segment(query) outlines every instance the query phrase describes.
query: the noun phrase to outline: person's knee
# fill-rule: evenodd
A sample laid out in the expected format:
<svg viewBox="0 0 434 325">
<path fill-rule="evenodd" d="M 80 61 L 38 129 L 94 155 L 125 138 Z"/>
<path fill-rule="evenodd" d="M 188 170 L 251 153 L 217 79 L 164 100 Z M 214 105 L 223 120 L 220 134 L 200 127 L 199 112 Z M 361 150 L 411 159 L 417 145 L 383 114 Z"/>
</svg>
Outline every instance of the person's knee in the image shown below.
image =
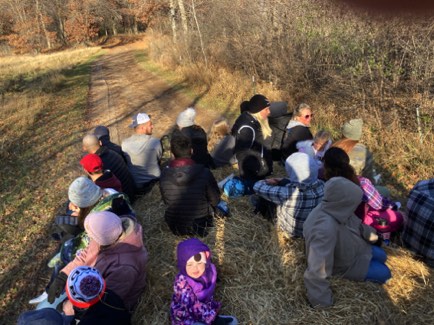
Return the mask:
<svg viewBox="0 0 434 325">
<path fill-rule="evenodd" d="M 375 282 L 383 284 L 385 283 L 392 277 L 390 269 L 384 264 L 380 262 L 373 260 L 371 260 L 368 271 L 368 273 L 365 280 L 368 281 Z"/>
<path fill-rule="evenodd" d="M 387 259 L 387 255 L 385 251 L 380 247 L 373 245 L 372 248 L 372 260 L 380 262 L 384 264 L 385 263 Z"/>
</svg>

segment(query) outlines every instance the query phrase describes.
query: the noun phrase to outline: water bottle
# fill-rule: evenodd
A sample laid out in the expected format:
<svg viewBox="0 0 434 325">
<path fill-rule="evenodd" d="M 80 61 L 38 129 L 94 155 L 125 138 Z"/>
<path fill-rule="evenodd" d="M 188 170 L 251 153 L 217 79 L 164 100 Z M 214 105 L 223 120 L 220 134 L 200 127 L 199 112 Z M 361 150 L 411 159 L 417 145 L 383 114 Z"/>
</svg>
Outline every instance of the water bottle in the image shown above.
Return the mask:
<svg viewBox="0 0 434 325">
<path fill-rule="evenodd" d="M 379 218 L 378 221 L 376 228 L 378 230 L 379 234 L 379 236 L 383 239 L 383 243 L 387 246 L 391 245 L 390 244 L 390 239 L 391 235 L 390 228 L 389 224 L 387 220 L 382 218 Z"/>
</svg>

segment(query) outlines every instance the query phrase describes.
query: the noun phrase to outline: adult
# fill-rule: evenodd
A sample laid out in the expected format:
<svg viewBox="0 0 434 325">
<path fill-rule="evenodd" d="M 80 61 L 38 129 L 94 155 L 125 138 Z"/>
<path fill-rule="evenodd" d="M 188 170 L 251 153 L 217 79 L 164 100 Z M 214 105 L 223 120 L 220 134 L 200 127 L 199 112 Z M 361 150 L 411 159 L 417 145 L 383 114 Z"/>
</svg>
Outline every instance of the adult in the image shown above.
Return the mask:
<svg viewBox="0 0 434 325">
<path fill-rule="evenodd" d="M 191 157 L 192 150 L 190 140 L 178 132 L 171 140 L 171 150 L 175 159 L 171 161 L 168 167 L 163 169 L 160 181 L 160 187 L 162 198 L 166 205 L 165 215 L 164 216 L 167 223 L 172 232 L 177 235 L 193 235 L 204 236 L 208 234 L 207 227 L 212 226 L 213 221 L 212 218 L 213 211 L 211 209 L 216 207 L 220 200 L 220 192 L 215 179 L 210 170 L 201 164 L 197 164 Z"/>
<path fill-rule="evenodd" d="M 230 128 L 229 124 L 227 120 L 223 118 L 217 120 L 213 123 L 211 127 L 209 140 L 208 144 L 215 167 L 232 166 L 236 165 L 237 161 L 235 155 L 234 156 L 235 139 L 230 133 Z"/>
<path fill-rule="evenodd" d="M 407 200 L 408 216 L 403 232 L 402 237 L 405 246 L 420 256 L 430 267 L 434 267 L 434 185 L 434 179 L 418 181 L 410 192 L 408 202 Z"/>
<path fill-rule="evenodd" d="M 127 194 L 131 202 L 134 202 L 135 198 L 135 186 L 134 181 L 128 168 L 121 156 L 115 152 L 108 148 L 101 145 L 97 137 L 93 134 L 87 134 L 83 139 L 83 150 L 88 153 L 93 154 L 97 154 L 101 159 L 105 168 L 111 170 L 115 176 L 119 179 L 122 185 L 123 192 Z"/>
<path fill-rule="evenodd" d="M 270 114 L 270 102 L 264 95 L 256 94 L 249 100 L 248 105 L 242 105 L 246 108 L 237 119 L 232 128 L 232 134 L 236 140 L 234 151 L 237 159 L 241 178 L 246 186 L 246 194 L 253 194 L 253 186 L 255 182 L 271 174 L 273 170 L 273 162 L 271 152 L 271 139 L 272 131 L 268 122 L 268 117 Z"/>
<path fill-rule="evenodd" d="M 345 123 L 342 128 L 342 132 L 343 138 L 339 140 L 331 146 L 336 147 L 343 149 L 348 155 L 350 159 L 350 164 L 354 169 L 357 175 L 360 175 L 369 179 L 371 182 L 374 181 L 373 162 L 373 158 L 372 154 L 365 145 L 359 142 L 362 136 L 363 120 L 361 119 L 352 119 Z"/>
<path fill-rule="evenodd" d="M 153 125 L 151 118 L 147 113 L 139 113 L 133 116 L 132 121 L 129 127 L 134 129 L 134 134 L 130 137 L 122 141 L 122 149 L 125 153 L 128 163 L 128 167 L 134 180 L 137 189 L 139 193 L 144 194 L 148 193 L 159 179 L 161 172 L 159 165 L 162 153 L 162 147 L 159 139 L 152 137 Z"/>
<path fill-rule="evenodd" d="M 381 195 L 367 177 L 357 176 L 353 168 L 350 164 L 350 159 L 344 150 L 337 147 L 332 147 L 325 153 L 323 161 L 324 163 L 324 176 L 326 180 L 338 176 L 344 177 L 361 187 L 363 194 L 362 201 L 354 213 L 366 224 L 374 227 L 378 232 L 387 236 L 391 233 L 401 230 L 403 223 L 403 215 L 398 211 L 398 207 L 396 203 Z"/>
<path fill-rule="evenodd" d="M 118 178 L 109 170 L 104 170 L 102 161 L 100 157 L 96 154 L 88 154 L 80 160 L 80 164 L 90 179 L 97 185 L 101 188 L 111 188 L 119 192 L 122 192 L 122 185 Z"/>
<path fill-rule="evenodd" d="M 293 153 L 297 152 L 297 148 L 296 146 L 299 141 L 303 141 L 313 139 L 312 133 L 309 130 L 313 116 L 312 110 L 310 106 L 304 103 L 302 103 L 294 110 L 292 119 L 290 121 L 287 126 L 287 132 L 284 138 L 282 146 L 282 153 L 284 160 Z"/>
<path fill-rule="evenodd" d="M 303 237 L 303 224 L 309 214 L 319 203 L 323 196 L 324 181 L 318 180 L 318 164 L 310 157 L 304 153 L 295 153 L 288 157 L 285 163 L 285 167 L 287 174 L 287 178 L 281 179 L 276 178 L 258 181 L 254 186 L 255 193 L 261 197 L 277 205 L 277 225 L 287 235 L 291 237 Z"/>
<path fill-rule="evenodd" d="M 127 217 L 121 218 L 109 211 L 102 211 L 100 212 L 94 212 L 88 215 L 84 223 L 84 228 L 90 239 L 89 245 L 77 254 L 73 261 L 72 261 L 63 268 L 48 289 L 48 301 L 51 302 L 62 293 L 65 287 L 66 281 L 71 272 L 78 266 L 90 266 L 96 268 L 105 279 L 107 287 L 116 293 L 123 301 L 127 310 L 132 311 L 136 305 L 146 285 L 146 267 L 148 259 L 148 254 L 143 244 L 143 240 L 142 227 L 134 219 Z M 68 307 L 64 305 L 64 310 L 68 310 Z"/>
<path fill-rule="evenodd" d="M 390 269 L 385 265 L 386 253 L 380 247 L 371 245 L 377 241 L 378 236 L 373 228 L 362 223 L 360 219 L 355 216 L 353 212 L 360 203 L 363 195 L 361 188 L 352 182 L 342 177 L 335 177 L 326 182 L 324 189 L 324 196 L 322 201 L 309 215 L 304 224 L 303 229 L 307 258 L 307 268 L 304 274 L 304 281 L 309 301 L 312 307 L 326 307 L 333 304 L 332 292 L 328 278 L 333 275 L 356 281 L 371 281 L 383 284 L 391 277 Z"/>
<path fill-rule="evenodd" d="M 117 144 L 113 143 L 110 139 L 110 133 L 109 129 L 105 126 L 100 125 L 96 127 L 95 127 L 93 131 L 93 134 L 97 137 L 100 142 L 100 145 L 108 148 L 122 156 L 122 157 L 126 163 L 126 157 L 125 157 L 121 147 Z"/>
<path fill-rule="evenodd" d="M 192 146 L 193 151 L 192 158 L 196 163 L 201 164 L 208 168 L 214 167 L 212 158 L 208 151 L 208 144 L 207 135 L 203 128 L 196 124 L 195 125 L 196 111 L 193 107 L 190 107 L 180 113 L 176 119 L 176 123 L 180 131 L 186 136 L 190 139 Z"/>
</svg>

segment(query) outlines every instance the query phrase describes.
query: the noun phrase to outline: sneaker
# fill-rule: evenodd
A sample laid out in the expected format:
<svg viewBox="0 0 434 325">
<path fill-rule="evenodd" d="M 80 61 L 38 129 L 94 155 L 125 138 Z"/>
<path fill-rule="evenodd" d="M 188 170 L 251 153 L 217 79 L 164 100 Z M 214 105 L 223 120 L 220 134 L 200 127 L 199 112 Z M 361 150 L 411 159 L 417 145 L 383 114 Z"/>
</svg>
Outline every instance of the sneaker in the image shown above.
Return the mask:
<svg viewBox="0 0 434 325">
<path fill-rule="evenodd" d="M 216 207 L 215 212 L 216 217 L 221 218 L 228 217 L 229 215 L 229 208 L 228 204 L 224 200 L 220 200 L 220 201 Z"/>
<path fill-rule="evenodd" d="M 38 304 L 47 299 L 48 298 L 48 294 L 45 290 L 42 294 L 37 297 L 33 298 L 34 299 L 29 300 L 29 304 Z"/>
</svg>

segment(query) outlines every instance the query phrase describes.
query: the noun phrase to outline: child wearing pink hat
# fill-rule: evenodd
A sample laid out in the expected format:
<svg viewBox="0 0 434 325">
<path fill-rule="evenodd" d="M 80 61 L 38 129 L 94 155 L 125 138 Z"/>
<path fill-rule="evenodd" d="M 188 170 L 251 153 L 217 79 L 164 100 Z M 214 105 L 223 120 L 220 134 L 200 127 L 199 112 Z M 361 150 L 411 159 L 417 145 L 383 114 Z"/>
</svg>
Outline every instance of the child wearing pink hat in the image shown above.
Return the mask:
<svg viewBox="0 0 434 325">
<path fill-rule="evenodd" d="M 104 277 L 108 287 L 118 295 L 123 301 L 127 310 L 132 311 L 144 290 L 146 282 L 146 266 L 148 259 L 148 254 L 143 244 L 142 227 L 134 219 L 127 217 L 121 218 L 109 211 L 91 212 L 86 218 L 84 224 L 84 228 L 90 239 L 89 245 L 77 254 L 74 260 L 63 268 L 48 289 L 48 301 L 51 303 L 55 298 L 61 294 L 64 289 L 68 275 L 78 266 L 90 266 L 96 268 Z"/>
</svg>

